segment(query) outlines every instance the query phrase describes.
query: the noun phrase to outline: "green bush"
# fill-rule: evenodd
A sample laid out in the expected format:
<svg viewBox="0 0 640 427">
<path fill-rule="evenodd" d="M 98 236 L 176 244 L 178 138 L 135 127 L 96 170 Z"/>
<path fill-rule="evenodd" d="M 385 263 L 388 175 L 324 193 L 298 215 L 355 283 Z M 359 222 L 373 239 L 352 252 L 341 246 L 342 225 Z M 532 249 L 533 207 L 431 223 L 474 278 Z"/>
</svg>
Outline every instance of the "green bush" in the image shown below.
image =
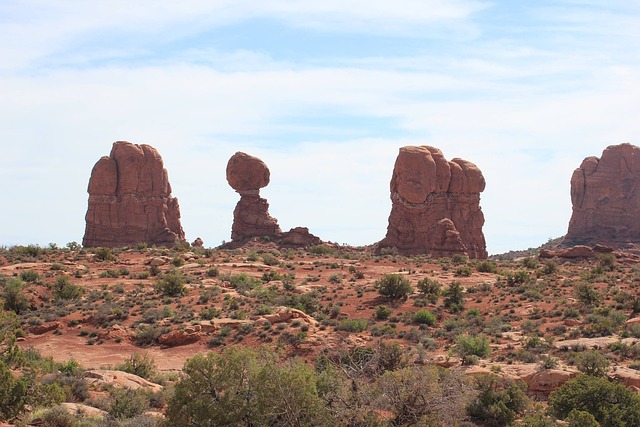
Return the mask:
<svg viewBox="0 0 640 427">
<path fill-rule="evenodd" d="M 376 310 L 374 316 L 377 320 L 387 320 L 390 316 L 392 312 L 389 308 L 383 305 L 378 305 L 377 307 L 376 305 Z"/>
<path fill-rule="evenodd" d="M 425 278 L 417 282 L 417 287 L 419 291 L 424 295 L 424 297 L 434 304 L 436 303 L 441 292 L 441 284 L 436 280 Z"/>
<path fill-rule="evenodd" d="M 280 264 L 280 262 L 278 258 L 272 254 L 270 253 L 264 253 L 262 257 L 263 263 L 269 266 L 276 266 Z"/>
<path fill-rule="evenodd" d="M 496 263 L 488 260 L 483 260 L 477 264 L 476 268 L 478 272 L 489 273 L 497 273 L 498 269 Z"/>
<path fill-rule="evenodd" d="M 2 297 L 4 300 L 4 308 L 19 314 L 29 309 L 29 302 L 24 292 L 24 283 L 19 279 L 15 278 L 8 281 L 4 286 Z"/>
<path fill-rule="evenodd" d="M 525 393 L 526 388 L 525 384 L 501 378 L 494 374 L 480 375 L 476 378 L 477 388 L 479 392 L 478 396 L 467 406 L 467 412 L 473 420 L 488 426 L 506 426 L 512 424 L 516 417 L 524 411 L 530 403 Z"/>
<path fill-rule="evenodd" d="M 424 309 L 418 311 L 413 314 L 413 320 L 415 323 L 428 325 L 429 326 L 433 326 L 436 320 L 436 316 L 428 310 Z"/>
<path fill-rule="evenodd" d="M 72 284 L 68 276 L 58 275 L 53 286 L 53 294 L 56 299 L 66 300 L 70 300 L 77 299 L 81 297 L 83 293 L 83 289 L 79 286 Z"/>
<path fill-rule="evenodd" d="M 36 282 L 40 279 L 40 275 L 36 272 L 32 270 L 26 270 L 21 272 L 19 276 L 21 281 L 32 283 Z"/>
<path fill-rule="evenodd" d="M 156 372 L 156 364 L 153 356 L 146 352 L 137 352 L 132 354 L 129 358 L 125 360 L 122 364 L 116 365 L 115 370 L 118 370 L 130 373 L 149 380 Z"/>
<path fill-rule="evenodd" d="M 509 272 L 507 275 L 507 284 L 513 286 L 527 283 L 530 279 L 529 274 L 526 270 L 519 270 L 514 272 Z"/>
<path fill-rule="evenodd" d="M 622 384 L 610 381 L 606 379 L 585 375 L 580 375 L 569 380 L 562 386 L 551 393 L 549 397 L 549 408 L 552 414 L 561 419 L 566 419 L 573 410 L 583 411 L 591 414 L 602 427 L 636 426 L 640 426 L 640 395 L 628 389 Z"/>
<path fill-rule="evenodd" d="M 574 286 L 574 292 L 578 300 L 582 303 L 586 305 L 597 305 L 601 301 L 602 297 L 600 294 L 591 283 L 584 282 L 580 282 Z"/>
<path fill-rule="evenodd" d="M 490 341 L 486 336 L 482 335 L 474 336 L 464 335 L 460 335 L 457 339 L 456 345 L 454 349 L 461 359 L 463 365 L 467 365 L 474 364 L 478 358 L 487 357 L 490 353 Z"/>
<path fill-rule="evenodd" d="M 443 294 L 444 296 L 444 305 L 449 311 L 454 313 L 462 311 L 464 308 L 465 303 L 464 294 L 464 289 L 459 281 L 453 281 L 445 290 Z"/>
<path fill-rule="evenodd" d="M 378 292 L 381 295 L 390 299 L 401 299 L 406 300 L 407 298 L 413 291 L 412 285 L 403 275 L 397 274 L 387 274 L 374 282 L 374 287 Z"/>
<path fill-rule="evenodd" d="M 110 248 L 106 247 L 100 247 L 95 250 L 95 253 L 94 258 L 99 261 L 111 261 L 116 259 L 115 255 L 112 252 Z"/>
<path fill-rule="evenodd" d="M 357 333 L 365 331 L 368 327 L 368 323 L 366 319 L 344 319 L 336 326 L 336 330 L 340 330 L 344 331 Z"/>
<path fill-rule="evenodd" d="M 24 412 L 28 397 L 29 391 L 29 384 L 23 375 L 16 379 L 2 360 L 0 360 L 0 420 L 9 420 Z"/>
<path fill-rule="evenodd" d="M 175 272 L 164 274 L 156 283 L 156 289 L 164 295 L 167 296 L 173 297 L 182 295 L 186 293 L 185 282 L 186 284 L 186 278 L 182 274 Z"/>
<path fill-rule="evenodd" d="M 609 362 L 605 356 L 597 350 L 588 350 L 577 354 L 576 359 L 576 365 L 579 370 L 585 374 L 598 377 L 605 377 L 609 367 Z"/>
</svg>

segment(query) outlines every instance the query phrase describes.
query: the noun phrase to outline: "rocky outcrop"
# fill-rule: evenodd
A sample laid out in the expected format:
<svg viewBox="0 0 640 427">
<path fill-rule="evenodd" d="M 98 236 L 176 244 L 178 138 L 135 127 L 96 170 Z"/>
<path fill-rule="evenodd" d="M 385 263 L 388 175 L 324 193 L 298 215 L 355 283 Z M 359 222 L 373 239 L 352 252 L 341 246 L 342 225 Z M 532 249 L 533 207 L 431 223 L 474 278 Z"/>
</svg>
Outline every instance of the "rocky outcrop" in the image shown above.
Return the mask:
<svg viewBox="0 0 640 427">
<path fill-rule="evenodd" d="M 602 154 L 601 158 L 591 157 L 584 159 L 580 167 L 575 170 L 571 178 L 571 197 L 573 210 L 567 233 L 561 245 L 564 246 L 604 244 L 620 248 L 630 243 L 640 243 L 640 185 L 640 147 L 629 144 L 621 144 L 607 147 Z"/>
<path fill-rule="evenodd" d="M 139 145 L 120 141 L 113 144 L 110 155 L 102 157 L 93 168 L 88 187 L 89 199 L 83 243 L 84 247 L 115 247 L 146 243 L 150 245 L 172 246 L 186 238 L 180 223 L 180 212 L 177 198 L 172 197 L 168 176 L 161 157 L 155 149 L 148 145 Z"/>
<path fill-rule="evenodd" d="M 85 371 L 84 378 L 90 383 L 103 384 L 107 384 L 117 388 L 125 388 L 134 390 L 141 389 L 147 390 L 153 392 L 159 392 L 163 390 L 162 386 L 151 382 L 145 379 L 133 374 L 121 371 L 111 370 L 98 369 L 94 370 Z"/>
<path fill-rule="evenodd" d="M 232 240 L 241 241 L 257 237 L 272 239 L 279 236 L 282 232 L 275 218 L 271 217 L 268 211 L 269 205 L 266 199 L 260 198 L 259 192 L 261 188 L 266 187 L 270 180 L 270 173 L 268 168 L 262 160 L 241 152 L 237 152 L 229 160 L 226 171 L 228 184 L 242 196 L 234 211 L 234 219 L 232 227 Z"/>
<path fill-rule="evenodd" d="M 442 257 L 460 254 L 482 259 L 487 257 L 486 245 L 482 229 L 484 217 L 480 207 L 480 193 L 485 189 L 485 181 L 481 172 L 473 163 L 456 158 L 448 162 L 439 149 L 427 146 L 408 146 L 401 148 L 396 160 L 390 185 L 392 205 L 386 237 L 378 244 L 378 248 L 395 248 L 401 255 L 415 255 L 424 254 L 435 257 Z"/>
<path fill-rule="evenodd" d="M 266 199 L 260 197 L 260 189 L 266 187 L 270 181 L 270 171 L 264 162 L 260 159 L 238 151 L 229 160 L 226 171 L 227 181 L 232 188 L 240 194 L 241 198 L 234 210 L 234 217 L 231 236 L 232 242 L 224 246 L 229 248 L 237 247 L 256 239 L 272 242 L 280 246 L 302 247 L 322 243 L 320 239 L 312 234 L 304 227 L 296 227 L 287 232 L 283 233 L 276 219 L 269 214 L 269 205 Z"/>
</svg>

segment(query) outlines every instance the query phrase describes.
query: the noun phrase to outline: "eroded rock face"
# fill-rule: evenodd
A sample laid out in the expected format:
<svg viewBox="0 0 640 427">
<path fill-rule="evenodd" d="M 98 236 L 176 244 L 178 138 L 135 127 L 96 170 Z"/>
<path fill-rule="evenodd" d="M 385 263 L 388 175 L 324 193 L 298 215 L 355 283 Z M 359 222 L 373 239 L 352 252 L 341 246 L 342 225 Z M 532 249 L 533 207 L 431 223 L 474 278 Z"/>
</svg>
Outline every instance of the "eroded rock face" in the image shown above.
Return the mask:
<svg viewBox="0 0 640 427">
<path fill-rule="evenodd" d="M 446 160 L 441 151 L 436 148 L 427 146 L 408 146 L 401 148 L 395 164 L 390 186 L 391 192 L 392 208 L 386 237 L 379 244 L 379 248 L 393 247 L 402 255 L 413 255 L 424 254 L 436 257 L 451 256 L 455 254 L 462 254 L 474 258 L 487 258 L 486 244 L 482 230 L 484 217 L 480 207 L 480 193 L 485 189 L 485 181 L 481 172 L 473 163 L 460 159 Z"/>
<path fill-rule="evenodd" d="M 586 245 L 592 246 L 599 243 L 621 248 L 628 243 L 640 243 L 640 222 L 638 218 L 640 214 L 640 147 L 626 143 L 607 147 L 600 158 L 594 157 L 587 157 L 573 174 L 571 180 L 571 196 L 573 211 L 567 234 L 561 246 Z"/>
<path fill-rule="evenodd" d="M 241 198 L 234 211 L 234 219 L 232 227 L 232 240 L 241 241 L 256 237 L 273 239 L 281 234 L 281 230 L 275 218 L 271 217 L 268 211 L 269 205 L 266 199 L 260 198 L 259 190 L 269 184 L 270 176 L 269 169 L 263 161 L 257 158 L 241 152 L 237 152 L 229 160 L 226 171 L 227 180 L 230 186 L 240 194 Z"/>
<path fill-rule="evenodd" d="M 171 189 L 161 156 L 154 148 L 148 145 L 139 145 L 120 141 L 113 144 L 110 155 L 102 157 L 93 168 L 88 187 L 89 199 L 83 243 L 84 247 L 116 247 L 144 243 L 161 246 L 172 246 L 185 238 L 181 225 L 178 199 L 171 196 Z"/>
</svg>

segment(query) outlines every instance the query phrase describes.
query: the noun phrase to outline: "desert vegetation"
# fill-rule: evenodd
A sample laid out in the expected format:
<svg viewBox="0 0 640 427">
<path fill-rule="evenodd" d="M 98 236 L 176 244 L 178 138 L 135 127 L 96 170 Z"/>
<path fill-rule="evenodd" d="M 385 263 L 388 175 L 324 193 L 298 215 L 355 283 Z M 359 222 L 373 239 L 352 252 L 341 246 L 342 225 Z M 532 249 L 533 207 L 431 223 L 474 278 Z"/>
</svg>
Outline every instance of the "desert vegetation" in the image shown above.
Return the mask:
<svg viewBox="0 0 640 427">
<path fill-rule="evenodd" d="M 86 249 L 73 242 L 63 248 L 32 245 L 0 248 L 1 347 L 0 362 L 0 419 L 20 426 L 37 421 L 47 425 L 83 426 L 236 425 L 503 425 L 548 426 L 563 420 L 570 425 L 638 425 L 640 408 L 634 388 L 640 386 L 640 300 L 636 290 L 640 277 L 638 266 L 610 256 L 590 261 L 562 262 L 538 259 L 534 256 L 475 261 L 462 257 L 434 259 L 373 254 L 369 249 L 324 244 L 305 250 L 279 249 L 265 241 L 247 249 L 223 250 L 180 245 L 172 249 L 148 247 Z M 138 387 L 106 380 L 114 370 L 136 376 Z"/>
</svg>

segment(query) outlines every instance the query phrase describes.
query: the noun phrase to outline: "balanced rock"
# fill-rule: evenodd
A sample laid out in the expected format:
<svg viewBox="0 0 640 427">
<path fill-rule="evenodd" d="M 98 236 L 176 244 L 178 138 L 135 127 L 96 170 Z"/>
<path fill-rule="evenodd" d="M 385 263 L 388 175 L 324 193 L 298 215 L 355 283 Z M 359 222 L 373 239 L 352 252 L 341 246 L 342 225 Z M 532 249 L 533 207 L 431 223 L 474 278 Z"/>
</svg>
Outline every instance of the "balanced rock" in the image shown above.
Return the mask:
<svg viewBox="0 0 640 427">
<path fill-rule="evenodd" d="M 83 243 L 84 247 L 114 247 L 132 245 L 139 243 L 162 246 L 172 246 L 185 239 L 184 232 L 181 226 L 178 199 L 171 196 L 171 187 L 168 180 L 168 173 L 158 152 L 150 145 L 140 145 L 120 141 L 114 143 L 110 155 L 102 157 L 93 168 L 88 187 L 89 199 Z"/>
<path fill-rule="evenodd" d="M 487 258 L 486 244 L 482 230 L 484 217 L 480 207 L 480 193 L 485 189 L 485 180 L 480 170 L 473 163 L 456 158 L 448 162 L 439 149 L 427 146 L 409 146 L 400 148 L 399 154 L 396 160 L 390 185 L 392 205 L 386 237 L 378 245 L 379 250 L 386 247 L 395 248 L 401 255 L 413 255 L 424 254 L 435 257 L 442 257 L 462 254 L 474 258 Z"/>
<path fill-rule="evenodd" d="M 571 197 L 573 210 L 567 233 L 561 245 L 563 246 L 604 244 L 616 247 L 622 247 L 629 243 L 640 243 L 640 222 L 638 218 L 640 214 L 640 147 L 626 143 L 607 147 L 600 158 L 590 157 L 585 158 L 580 167 L 575 170 L 571 178 Z"/>
<path fill-rule="evenodd" d="M 227 180 L 230 186 L 240 194 L 241 198 L 234 211 L 234 218 L 231 237 L 233 241 L 244 241 L 256 237 L 273 239 L 281 234 L 281 230 L 275 218 L 271 217 L 268 211 L 269 205 L 266 199 L 260 198 L 259 190 L 269 184 L 270 173 L 265 163 L 257 158 L 241 152 L 237 152 L 229 160 L 226 171 Z"/>
</svg>

